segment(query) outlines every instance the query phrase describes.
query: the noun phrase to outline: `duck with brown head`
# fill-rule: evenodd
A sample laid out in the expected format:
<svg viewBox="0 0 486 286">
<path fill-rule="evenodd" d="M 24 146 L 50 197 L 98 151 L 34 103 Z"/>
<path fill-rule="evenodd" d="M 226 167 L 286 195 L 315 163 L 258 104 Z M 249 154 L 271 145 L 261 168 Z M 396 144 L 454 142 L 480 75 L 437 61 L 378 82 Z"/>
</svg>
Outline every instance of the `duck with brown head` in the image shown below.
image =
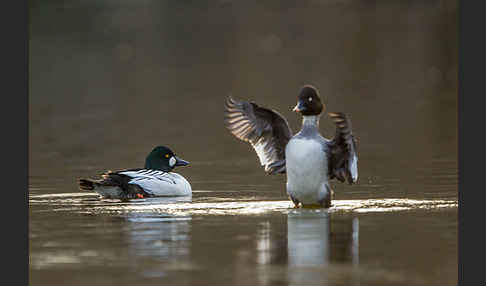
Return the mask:
<svg viewBox="0 0 486 286">
<path fill-rule="evenodd" d="M 275 111 L 260 107 L 253 102 L 239 101 L 229 98 L 226 103 L 225 118 L 226 125 L 230 132 L 239 139 L 250 143 L 255 150 L 265 171 L 269 174 L 287 173 L 287 193 L 296 206 L 310 206 L 331 207 L 331 189 L 328 181 L 335 178 L 343 183 L 346 179 L 349 184 L 355 183 L 358 177 L 357 162 L 356 142 L 351 130 L 350 120 L 342 113 L 327 113 L 336 124 L 336 133 L 334 139 L 327 139 L 321 136 L 319 129 L 319 119 L 325 107 L 316 88 L 310 85 L 304 85 L 298 95 L 298 101 L 293 111 L 301 114 L 303 118 L 301 130 L 293 136 L 290 128 L 285 118 Z"/>
</svg>

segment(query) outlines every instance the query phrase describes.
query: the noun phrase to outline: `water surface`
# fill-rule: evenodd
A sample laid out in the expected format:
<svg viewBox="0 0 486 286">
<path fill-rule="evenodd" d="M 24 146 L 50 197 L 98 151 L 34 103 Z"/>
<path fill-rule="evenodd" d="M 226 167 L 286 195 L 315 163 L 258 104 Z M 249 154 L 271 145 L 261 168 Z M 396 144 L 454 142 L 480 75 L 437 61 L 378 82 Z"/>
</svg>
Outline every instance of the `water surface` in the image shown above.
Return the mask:
<svg viewBox="0 0 486 286">
<path fill-rule="evenodd" d="M 442 285 L 457 285 L 457 1 L 263 1 L 61 1 L 29 1 L 29 263 L 30 285 Z M 318 86 L 328 110 L 348 113 L 359 145 L 359 179 L 356 185 L 332 183 L 336 196 L 331 210 L 293 209 L 285 193 L 285 176 L 266 176 L 250 146 L 233 138 L 223 126 L 223 104 L 228 95 L 275 109 L 287 118 L 294 133 L 300 128 L 300 117 L 291 111 L 303 83 Z M 192 164 L 175 170 L 190 180 L 194 192 L 192 198 L 153 198 L 123 202 L 99 199 L 96 194 L 78 191 L 77 178 L 97 178 L 103 171 L 142 167 L 147 152 L 161 143 Z M 325 137 L 332 138 L 335 128 L 324 114 L 319 128 Z"/>
</svg>

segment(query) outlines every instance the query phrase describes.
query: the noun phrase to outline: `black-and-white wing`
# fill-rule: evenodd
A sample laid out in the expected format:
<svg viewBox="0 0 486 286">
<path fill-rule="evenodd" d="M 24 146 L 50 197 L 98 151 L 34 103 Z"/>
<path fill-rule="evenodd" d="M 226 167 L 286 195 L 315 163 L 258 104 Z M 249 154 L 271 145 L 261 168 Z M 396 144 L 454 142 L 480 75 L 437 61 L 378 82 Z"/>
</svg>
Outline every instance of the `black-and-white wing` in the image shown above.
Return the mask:
<svg viewBox="0 0 486 286">
<path fill-rule="evenodd" d="M 336 135 L 328 144 L 330 153 L 329 168 L 329 173 L 330 179 L 335 178 L 342 182 L 346 181 L 351 184 L 357 181 L 358 175 L 357 163 L 358 159 L 356 145 L 356 140 L 352 134 L 351 123 L 344 113 L 329 113 L 329 116 L 332 118 L 336 125 Z"/>
<path fill-rule="evenodd" d="M 138 169 L 134 170 L 125 170 L 117 172 L 118 175 L 128 176 L 130 179 L 127 184 L 132 184 L 137 185 L 143 189 L 146 192 L 152 195 L 154 195 L 157 191 L 159 189 L 167 186 L 167 184 L 171 185 L 175 185 L 177 183 L 170 177 L 169 173 L 158 170 L 142 169 Z"/>
<path fill-rule="evenodd" d="M 226 126 L 233 135 L 242 141 L 249 142 L 252 146 L 257 154 L 261 164 L 265 169 L 268 174 L 286 173 L 285 162 L 285 147 L 292 136 L 292 132 L 285 118 L 275 111 L 260 107 L 256 104 L 252 102 L 240 101 L 235 100 L 230 97 L 226 100 L 225 109 L 225 122 Z"/>
<path fill-rule="evenodd" d="M 116 172 L 117 174 L 121 174 L 127 176 L 131 178 L 130 183 L 146 179 L 160 180 L 168 183 L 175 184 L 175 182 L 170 178 L 169 173 L 160 170 L 144 169 L 127 169 L 129 170 L 124 170 Z"/>
</svg>

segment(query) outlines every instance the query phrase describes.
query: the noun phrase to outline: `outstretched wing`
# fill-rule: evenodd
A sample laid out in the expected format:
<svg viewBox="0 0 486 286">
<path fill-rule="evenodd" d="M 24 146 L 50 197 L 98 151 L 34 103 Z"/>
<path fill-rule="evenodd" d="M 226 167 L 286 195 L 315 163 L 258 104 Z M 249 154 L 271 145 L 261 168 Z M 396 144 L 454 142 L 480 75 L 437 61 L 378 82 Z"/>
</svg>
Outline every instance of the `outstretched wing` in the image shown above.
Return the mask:
<svg viewBox="0 0 486 286">
<path fill-rule="evenodd" d="M 329 173 L 330 179 L 335 178 L 342 182 L 346 180 L 350 184 L 356 182 L 358 177 L 357 163 L 358 159 L 356 145 L 356 140 L 352 134 L 351 123 L 344 113 L 329 113 L 329 116 L 332 118 L 336 125 L 336 135 L 328 144 L 330 153 L 329 168 Z"/>
<path fill-rule="evenodd" d="M 256 103 L 235 100 L 230 97 L 226 100 L 225 109 L 225 122 L 226 126 L 233 135 L 242 141 L 249 142 L 252 146 L 257 154 L 261 164 L 265 169 L 268 174 L 285 173 L 285 147 L 292 136 L 292 132 L 285 118 L 275 111 L 260 107 Z"/>
</svg>

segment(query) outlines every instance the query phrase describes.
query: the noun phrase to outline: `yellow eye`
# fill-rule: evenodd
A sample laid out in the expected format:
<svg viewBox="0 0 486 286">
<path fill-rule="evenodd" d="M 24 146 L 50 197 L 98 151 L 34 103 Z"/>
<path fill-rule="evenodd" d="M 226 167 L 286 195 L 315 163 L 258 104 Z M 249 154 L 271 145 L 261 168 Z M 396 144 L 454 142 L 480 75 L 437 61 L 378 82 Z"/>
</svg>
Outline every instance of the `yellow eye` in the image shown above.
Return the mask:
<svg viewBox="0 0 486 286">
<path fill-rule="evenodd" d="M 165 154 L 165 158 L 169 158 L 169 154 Z"/>
</svg>

